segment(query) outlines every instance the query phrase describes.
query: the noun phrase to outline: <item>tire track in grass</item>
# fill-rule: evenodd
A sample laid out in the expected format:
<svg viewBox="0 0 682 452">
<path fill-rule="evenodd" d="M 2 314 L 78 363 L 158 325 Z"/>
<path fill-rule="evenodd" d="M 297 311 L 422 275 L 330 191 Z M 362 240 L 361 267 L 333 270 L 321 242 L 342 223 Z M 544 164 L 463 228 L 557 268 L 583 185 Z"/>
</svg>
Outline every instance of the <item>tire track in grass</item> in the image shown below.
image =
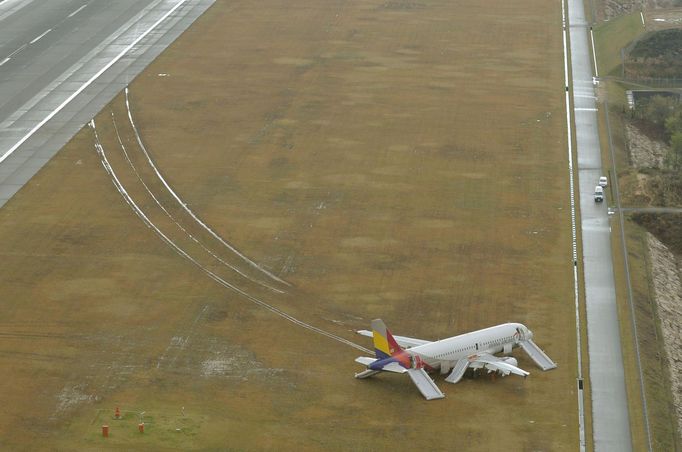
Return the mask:
<svg viewBox="0 0 682 452">
<path fill-rule="evenodd" d="M 137 216 L 150 228 L 169 246 L 178 254 L 189 261 L 216 282 L 226 288 L 230 289 L 256 305 L 265 309 L 298 326 L 354 348 L 363 352 L 371 354 L 370 350 L 360 345 L 298 319 L 280 309 L 257 298 L 225 280 L 215 273 L 201 264 L 197 260 L 176 244 L 152 222 L 135 202 L 120 181 L 109 162 L 96 130 L 94 118 L 89 124 L 93 132 L 95 140 L 95 148 L 99 156 L 103 167 L 109 175 L 114 186 Z"/>
<path fill-rule="evenodd" d="M 152 191 L 142 178 L 131 159 L 125 146 L 122 141 L 113 111 L 111 113 L 112 121 L 118 142 L 123 152 L 125 159 L 133 171 L 135 175 L 147 192 L 158 206 L 173 223 L 195 243 L 201 247 L 206 252 L 219 262 L 232 270 L 241 276 L 261 286 L 278 293 L 285 293 L 284 291 L 251 277 L 235 266 L 224 260 L 208 248 L 181 225 L 166 208 Z"/>
<path fill-rule="evenodd" d="M 242 253 L 224 239 L 199 218 L 173 190 L 163 177 L 153 161 L 142 141 L 132 116 L 129 99 L 129 90 L 127 86 L 125 89 L 125 102 L 129 120 L 140 148 L 145 156 L 149 164 L 156 175 L 168 191 L 183 209 L 204 229 L 224 246 L 245 262 L 271 279 L 287 286 L 291 286 L 291 284 L 268 271 Z"/>
</svg>

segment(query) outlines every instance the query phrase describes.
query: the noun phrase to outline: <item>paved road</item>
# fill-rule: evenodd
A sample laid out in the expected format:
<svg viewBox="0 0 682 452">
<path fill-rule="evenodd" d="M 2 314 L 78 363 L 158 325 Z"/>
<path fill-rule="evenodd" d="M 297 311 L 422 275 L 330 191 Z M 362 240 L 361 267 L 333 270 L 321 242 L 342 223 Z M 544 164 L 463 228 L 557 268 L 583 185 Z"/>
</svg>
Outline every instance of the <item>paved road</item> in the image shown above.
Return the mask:
<svg viewBox="0 0 682 452">
<path fill-rule="evenodd" d="M 4 205 L 68 140 L 212 4 L 213 0 L 5 0 L 0 0 L 0 206 Z"/>
<path fill-rule="evenodd" d="M 607 202 L 595 203 L 593 195 L 599 176 L 603 175 L 597 121 L 596 97 L 593 82 L 588 24 L 585 19 L 582 0 L 568 0 L 573 90 L 580 198 L 581 230 L 586 304 L 590 383 L 591 389 L 593 434 L 595 450 L 624 452 L 632 450 L 620 333 L 617 311 Z"/>
</svg>

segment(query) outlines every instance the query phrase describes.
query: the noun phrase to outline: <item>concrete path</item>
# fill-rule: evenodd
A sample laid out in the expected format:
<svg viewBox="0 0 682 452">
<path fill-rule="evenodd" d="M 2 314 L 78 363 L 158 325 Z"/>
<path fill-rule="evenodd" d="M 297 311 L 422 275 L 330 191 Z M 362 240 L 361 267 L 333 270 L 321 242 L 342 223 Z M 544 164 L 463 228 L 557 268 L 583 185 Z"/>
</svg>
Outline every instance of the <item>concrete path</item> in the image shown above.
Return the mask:
<svg viewBox="0 0 682 452">
<path fill-rule="evenodd" d="M 52 0 L 5 0 L 0 3 L 0 206 L 7 202 L 64 144 L 212 4 L 214 0 Z"/>
<path fill-rule="evenodd" d="M 626 452 L 632 450 L 631 438 L 616 299 L 607 202 L 595 203 L 593 195 L 599 178 L 604 172 L 601 167 L 600 145 L 597 124 L 597 108 L 591 62 L 589 27 L 585 19 L 582 0 L 568 0 L 573 91 L 579 182 L 582 248 L 586 304 L 590 383 L 591 387 L 592 415 L 594 447 L 597 452 L 608 451 Z"/>
</svg>

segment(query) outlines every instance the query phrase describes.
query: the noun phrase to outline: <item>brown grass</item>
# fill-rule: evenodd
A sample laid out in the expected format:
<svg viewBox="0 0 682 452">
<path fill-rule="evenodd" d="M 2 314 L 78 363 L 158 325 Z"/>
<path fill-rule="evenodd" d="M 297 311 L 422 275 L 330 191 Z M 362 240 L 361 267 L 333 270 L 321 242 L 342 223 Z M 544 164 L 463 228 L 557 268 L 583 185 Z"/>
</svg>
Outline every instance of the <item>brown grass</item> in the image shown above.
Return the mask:
<svg viewBox="0 0 682 452">
<path fill-rule="evenodd" d="M 575 336 L 565 149 L 559 4 L 528 0 L 522 5 L 505 2 L 325 2 L 302 0 L 291 2 L 218 2 L 131 85 L 131 104 L 144 140 L 171 185 L 202 218 L 241 250 L 293 285 L 284 296 L 255 285 L 216 263 L 164 216 L 124 160 L 113 129 L 112 112 L 128 149 L 154 191 L 164 193 L 138 153 L 120 96 L 95 119 L 100 139 L 127 190 L 159 227 L 202 263 L 248 293 L 335 334 L 369 345 L 351 333 L 380 315 L 396 333 L 434 339 L 510 320 L 525 322 L 560 368 L 545 375 L 518 352 L 519 364 L 533 372 L 529 379 L 467 380 L 453 387 L 439 381 L 448 399 L 425 403 L 408 379 L 390 375 L 363 382 L 353 379 L 358 351 L 291 324 L 222 287 L 170 249 L 123 202 L 98 161 L 92 130 L 85 129 L 0 211 L 0 308 L 4 314 L 0 366 L 6 370 L 0 392 L 7 408 L 0 415 L 0 445 L 75 448 L 132 448 L 339 449 L 452 448 L 534 450 L 576 450 L 577 430 Z M 144 436 L 137 435 L 135 415 L 112 424 L 112 436 L 104 443 L 98 431 L 117 404 L 130 413 L 145 411 L 151 422 Z M 170 209 L 193 234 L 203 234 L 176 206 Z M 203 235 L 221 256 L 257 275 Z"/>
</svg>

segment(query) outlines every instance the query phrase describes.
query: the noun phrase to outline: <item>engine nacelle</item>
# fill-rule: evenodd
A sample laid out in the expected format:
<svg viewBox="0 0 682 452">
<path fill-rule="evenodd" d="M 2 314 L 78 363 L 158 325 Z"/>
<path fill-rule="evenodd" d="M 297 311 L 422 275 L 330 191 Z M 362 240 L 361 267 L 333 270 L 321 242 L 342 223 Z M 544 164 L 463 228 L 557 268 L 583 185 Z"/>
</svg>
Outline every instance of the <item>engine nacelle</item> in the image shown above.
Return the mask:
<svg viewBox="0 0 682 452">
<path fill-rule="evenodd" d="M 518 367 L 518 362 L 516 358 L 512 357 L 505 357 L 507 358 L 502 358 L 504 362 L 513 366 Z"/>
<path fill-rule="evenodd" d="M 499 373 L 502 377 L 509 375 L 511 372 L 507 370 L 500 369 L 499 367 L 489 364 L 485 364 L 483 367 L 490 373 L 495 372 Z M 513 366 L 517 367 L 517 362 L 516 358 L 512 357 L 505 357 L 499 359 L 502 361 Z"/>
</svg>

